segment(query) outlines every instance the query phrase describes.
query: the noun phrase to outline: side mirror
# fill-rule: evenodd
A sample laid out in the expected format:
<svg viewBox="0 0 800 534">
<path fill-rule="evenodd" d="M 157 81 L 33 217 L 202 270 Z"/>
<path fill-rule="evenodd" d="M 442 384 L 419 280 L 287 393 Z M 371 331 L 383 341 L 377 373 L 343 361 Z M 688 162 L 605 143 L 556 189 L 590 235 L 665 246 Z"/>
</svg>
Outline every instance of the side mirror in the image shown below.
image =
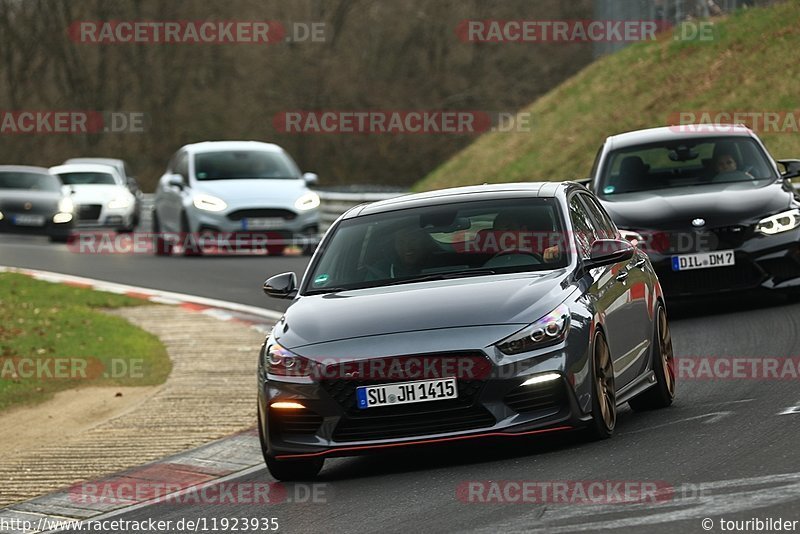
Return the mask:
<svg viewBox="0 0 800 534">
<path fill-rule="evenodd" d="M 629 260 L 633 257 L 635 249 L 633 245 L 626 240 L 616 239 L 600 239 L 593 242 L 591 247 L 589 259 L 584 260 L 584 266 L 588 269 L 609 265 Z"/>
<path fill-rule="evenodd" d="M 271 297 L 285 299 L 293 298 L 297 292 L 297 279 L 294 272 L 288 272 L 272 276 L 264 282 L 263 289 L 264 293 Z"/>
<path fill-rule="evenodd" d="M 307 185 L 314 185 L 318 183 L 318 176 L 316 173 L 306 172 L 302 176 Z"/>
<path fill-rule="evenodd" d="M 171 186 L 176 187 L 183 190 L 185 184 L 182 175 L 178 174 L 170 174 L 167 179 L 167 184 Z"/>
<path fill-rule="evenodd" d="M 785 172 L 781 175 L 785 179 L 789 179 L 794 178 L 800 176 L 800 160 L 796 159 L 788 159 L 784 160 L 778 160 L 778 163 L 785 167 Z"/>
</svg>

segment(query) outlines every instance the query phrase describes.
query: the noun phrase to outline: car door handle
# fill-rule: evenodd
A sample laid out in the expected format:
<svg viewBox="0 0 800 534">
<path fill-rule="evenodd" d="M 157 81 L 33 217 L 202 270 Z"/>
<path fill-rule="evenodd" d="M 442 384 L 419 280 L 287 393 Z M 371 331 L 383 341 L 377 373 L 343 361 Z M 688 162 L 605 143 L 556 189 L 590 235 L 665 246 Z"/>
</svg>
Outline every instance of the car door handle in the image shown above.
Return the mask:
<svg viewBox="0 0 800 534">
<path fill-rule="evenodd" d="M 616 277 L 616 280 L 624 282 L 628 277 L 630 273 L 626 270 L 622 270 L 624 271 L 619 272 Z"/>
<path fill-rule="evenodd" d="M 646 262 L 646 259 L 642 257 L 643 258 L 639 258 L 633 265 L 633 267 L 638 268 L 643 268 Z"/>
</svg>

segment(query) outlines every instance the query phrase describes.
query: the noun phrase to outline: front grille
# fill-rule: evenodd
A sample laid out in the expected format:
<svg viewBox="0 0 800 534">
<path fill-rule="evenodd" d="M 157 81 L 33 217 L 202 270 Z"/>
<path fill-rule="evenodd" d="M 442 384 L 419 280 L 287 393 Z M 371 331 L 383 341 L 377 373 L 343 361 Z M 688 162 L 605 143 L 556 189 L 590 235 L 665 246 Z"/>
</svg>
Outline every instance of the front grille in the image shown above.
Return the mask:
<svg viewBox="0 0 800 534">
<path fill-rule="evenodd" d="M 504 399 L 505 404 L 515 411 L 519 413 L 531 412 L 545 409 L 560 408 L 566 403 L 566 397 L 563 383 L 559 380 L 536 385 L 521 386 L 508 393 Z"/>
<path fill-rule="evenodd" d="M 296 218 L 297 214 L 293 211 L 282 209 L 242 209 L 231 212 L 227 217 L 233 221 L 240 221 L 246 218 L 280 218 L 286 220 L 292 220 Z"/>
<path fill-rule="evenodd" d="M 702 294 L 728 290 L 736 290 L 753 288 L 759 285 L 764 279 L 764 275 L 750 260 L 737 256 L 735 266 L 700 269 L 673 272 L 669 267 L 657 270 L 658 277 L 665 294 L 670 295 L 693 294 Z"/>
<path fill-rule="evenodd" d="M 666 253 L 679 254 L 734 249 L 740 247 L 744 241 L 752 236 L 753 230 L 745 226 L 735 225 L 710 229 L 699 229 L 691 231 L 674 231 L 657 233 L 654 239 L 653 247 Z M 663 243 L 668 245 L 667 250 L 663 250 Z"/>
<path fill-rule="evenodd" d="M 314 412 L 308 409 L 288 410 L 278 410 L 274 409 L 270 411 L 269 426 L 280 435 L 312 435 L 316 434 L 323 420 L 321 416 Z"/>
<path fill-rule="evenodd" d="M 96 221 L 99 217 L 102 209 L 102 205 L 96 204 L 78 205 L 78 221 Z"/>
</svg>

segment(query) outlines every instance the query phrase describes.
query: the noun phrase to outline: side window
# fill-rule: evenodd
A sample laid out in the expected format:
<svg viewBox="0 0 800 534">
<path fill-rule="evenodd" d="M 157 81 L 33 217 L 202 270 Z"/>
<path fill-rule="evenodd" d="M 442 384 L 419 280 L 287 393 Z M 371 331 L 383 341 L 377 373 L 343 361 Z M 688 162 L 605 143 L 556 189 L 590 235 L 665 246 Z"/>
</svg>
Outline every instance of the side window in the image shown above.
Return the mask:
<svg viewBox="0 0 800 534">
<path fill-rule="evenodd" d="M 597 173 L 601 157 L 603 153 L 604 143 L 598 150 L 589 176 L 593 182 Z"/>
<path fill-rule="evenodd" d="M 586 209 L 580 200 L 578 195 L 573 195 L 569 202 L 569 213 L 575 235 L 575 240 L 578 252 L 582 258 L 588 258 L 590 252 L 592 243 L 599 238 L 595 228 Z"/>
<path fill-rule="evenodd" d="M 619 235 L 615 225 L 603 208 L 594 198 L 588 195 L 580 195 L 584 203 L 601 238 L 608 239 L 616 239 Z"/>
<path fill-rule="evenodd" d="M 177 156 L 173 170 L 174 173 L 179 174 L 183 177 L 185 182 L 188 182 L 188 157 L 186 153 L 182 153 Z"/>
</svg>

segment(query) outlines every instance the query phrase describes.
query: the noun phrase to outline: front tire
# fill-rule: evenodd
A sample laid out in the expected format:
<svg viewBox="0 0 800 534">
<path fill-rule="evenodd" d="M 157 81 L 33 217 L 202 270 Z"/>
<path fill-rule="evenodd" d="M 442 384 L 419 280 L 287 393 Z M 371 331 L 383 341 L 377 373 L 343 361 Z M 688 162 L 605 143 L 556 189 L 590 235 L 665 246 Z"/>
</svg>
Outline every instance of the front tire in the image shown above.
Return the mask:
<svg viewBox="0 0 800 534">
<path fill-rule="evenodd" d="M 656 384 L 628 402 L 630 406 L 634 411 L 644 411 L 669 407 L 673 403 L 675 392 L 675 365 L 671 335 L 664 306 L 659 304 L 656 313 L 656 325 L 652 366 L 656 377 Z"/>
<path fill-rule="evenodd" d="M 170 256 L 172 251 L 172 244 L 162 235 L 160 223 L 155 208 L 152 213 L 152 222 L 154 238 L 154 252 L 156 256 Z"/>
<path fill-rule="evenodd" d="M 259 438 L 263 457 L 270 473 L 274 478 L 280 481 L 293 481 L 312 480 L 318 475 L 324 464 L 324 458 L 301 459 L 291 460 L 277 460 L 268 453 L 268 449 L 262 426 L 261 417 L 259 408 L 258 428 Z"/>
<path fill-rule="evenodd" d="M 606 439 L 612 436 L 615 428 L 617 416 L 616 393 L 612 358 L 603 334 L 598 331 L 595 335 L 592 352 L 592 376 L 592 416 L 588 429 L 590 436 L 594 439 Z"/>
</svg>

